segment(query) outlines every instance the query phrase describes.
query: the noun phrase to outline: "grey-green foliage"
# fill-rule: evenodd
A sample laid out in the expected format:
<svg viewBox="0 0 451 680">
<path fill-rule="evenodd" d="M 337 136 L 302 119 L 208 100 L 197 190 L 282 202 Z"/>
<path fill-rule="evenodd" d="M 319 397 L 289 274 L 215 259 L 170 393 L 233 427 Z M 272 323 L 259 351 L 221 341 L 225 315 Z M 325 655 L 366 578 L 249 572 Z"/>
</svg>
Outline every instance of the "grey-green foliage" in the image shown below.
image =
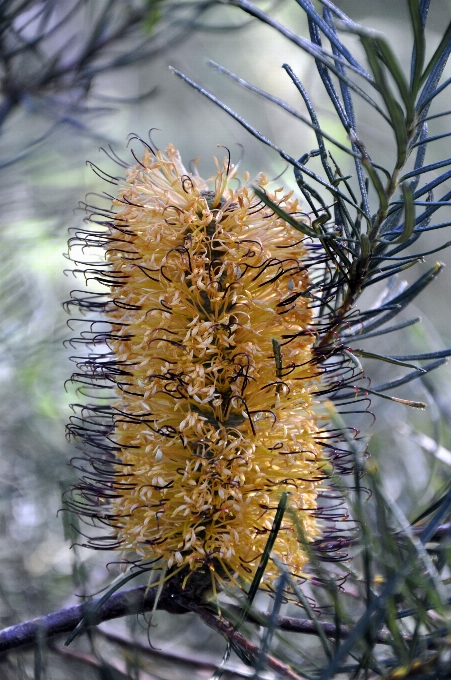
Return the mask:
<svg viewBox="0 0 451 680">
<path fill-rule="evenodd" d="M 297 184 L 310 210 L 308 224 L 285 212 L 258 189 L 258 196 L 297 230 L 322 246 L 329 263 L 320 273 L 315 291 L 318 313 L 324 327 L 317 340 L 317 351 L 333 350 L 358 366 L 361 360 L 372 359 L 397 366 L 398 375 L 378 385 L 358 383 L 331 396 L 338 405 L 369 394 L 423 408 L 418 400 L 393 398 L 389 391 L 414 380 L 442 367 L 451 350 L 403 354 L 398 349 L 383 355 L 377 350 L 380 336 L 391 333 L 389 345 L 394 346 L 397 332 L 420 321 L 417 317 L 404 321 L 403 312 L 442 270 L 439 262 L 407 285 L 398 278 L 407 269 L 451 244 L 445 236 L 441 245 L 431 248 L 427 242 L 427 234 L 449 227 L 451 157 L 426 163 L 428 145 L 448 137 L 450 132 L 428 135 L 428 121 L 451 114 L 442 94 L 451 83 L 451 79 L 441 79 L 451 51 L 451 22 L 444 26 L 438 44 L 431 49 L 426 42 L 426 24 L 430 0 L 405 0 L 410 20 L 402 35 L 411 45 L 410 69 L 407 73 L 385 36 L 357 24 L 330 0 L 295 0 L 308 17 L 310 40 L 298 35 L 248 0 L 228 0 L 231 4 L 276 30 L 313 58 L 327 97 L 348 140 L 347 145 L 324 130 L 309 93 L 288 63 L 282 66 L 300 94 L 300 109 L 249 83 L 219 64 L 211 62 L 216 71 L 275 104 L 314 130 L 318 147 L 298 158 L 269 139 L 225 103 L 176 69 L 174 73 L 233 117 L 256 138 L 274 150 L 292 166 Z M 335 639 L 330 641 L 319 635 L 323 650 L 311 652 L 307 643 L 285 638 L 279 630 L 279 643 L 273 645 L 274 654 L 291 664 L 302 677 L 326 679 L 334 677 L 408 677 L 414 672 L 425 678 L 448 677 L 450 672 L 448 638 L 450 627 L 448 520 L 451 508 L 451 492 L 447 480 L 432 502 L 408 519 L 385 492 L 386 481 L 369 468 L 364 479 L 366 442 L 349 436 L 352 419 L 343 420 L 331 406 L 330 416 L 354 461 L 354 481 L 348 497 L 350 513 L 355 523 L 351 530 L 343 523 L 330 540 L 344 549 L 348 541 L 353 544 L 354 563 L 338 560 L 332 570 L 321 561 L 321 550 L 330 559 L 326 544 L 311 548 L 312 583 L 321 583 L 322 590 L 310 585 L 308 591 L 316 598 L 318 609 L 306 607 L 304 594 L 296 592 L 308 618 L 335 623 Z M 365 141 L 364 125 L 355 115 L 357 98 L 372 110 L 371 125 L 386 128 L 392 152 L 386 153 L 382 163 L 371 158 L 379 154 Z M 353 176 L 344 176 L 333 157 L 337 149 L 353 158 Z M 381 282 L 386 288 L 370 307 L 358 302 L 363 292 Z M 343 479 L 332 472 L 331 482 L 347 494 Z M 359 38 L 359 50 L 352 49 L 348 36 Z M 311 159 L 320 157 L 321 170 L 311 167 Z M 388 646 L 380 647 L 381 633 L 387 634 Z M 368 345 L 358 346 L 362 340 L 373 341 Z M 305 541 L 299 526 L 301 543 Z M 342 624 L 347 626 L 344 638 Z"/>
<path fill-rule="evenodd" d="M 420 187 L 422 174 L 451 165 L 451 158 L 425 166 L 426 146 L 438 137 L 428 137 L 429 110 L 434 100 L 450 82 L 439 83 L 451 49 L 451 27 L 447 28 L 440 44 L 425 64 L 424 35 L 428 3 L 409 2 L 412 40 L 411 76 L 409 81 L 390 46 L 382 36 L 356 24 L 330 2 L 325 2 L 322 14 L 318 13 L 310 0 L 299 0 L 299 4 L 308 15 L 311 41 L 297 36 L 246 0 L 231 0 L 228 4 L 234 5 L 272 26 L 309 53 L 314 59 L 326 92 L 350 141 L 348 147 L 323 132 L 308 94 L 292 68 L 286 63 L 283 67 L 298 90 L 307 110 L 308 117 L 281 100 L 253 86 L 219 65 L 212 63 L 215 69 L 270 100 L 313 128 L 319 147 L 297 159 L 265 137 L 226 105 L 178 72 L 181 77 L 232 115 L 256 137 L 279 152 L 293 167 L 297 182 L 311 211 L 311 228 L 287 216 L 287 221 L 308 236 L 316 237 L 326 250 L 333 264 L 330 281 L 322 280 L 323 295 L 322 308 L 329 308 L 330 320 L 334 328 L 347 343 L 356 341 L 396 316 L 433 280 L 441 268 L 437 265 L 402 292 L 396 292 L 394 277 L 429 254 L 429 249 L 404 253 L 425 232 L 448 226 L 448 222 L 437 220 L 437 212 L 451 204 L 451 194 L 447 191 L 438 199 L 433 197 L 451 175 L 449 169 Z M 391 128 L 395 152 L 383 166 L 373 162 L 363 137 L 359 136 L 359 123 L 355 118 L 353 100 L 361 97 Z M 388 288 L 384 303 L 370 311 L 357 312 L 355 304 L 364 288 L 386 279 Z M 330 154 L 335 146 L 354 158 L 357 186 L 351 186 L 348 178 L 343 176 Z M 369 64 L 362 66 L 341 40 L 344 33 L 358 34 Z M 323 173 L 310 170 L 307 164 L 315 155 L 320 157 Z M 332 307 L 325 301 L 332 287 L 335 293 Z M 415 168 L 407 172 L 405 168 L 412 156 Z M 323 47 L 325 38 L 330 42 L 330 48 Z M 438 250 L 449 245 L 446 241 Z"/>
</svg>

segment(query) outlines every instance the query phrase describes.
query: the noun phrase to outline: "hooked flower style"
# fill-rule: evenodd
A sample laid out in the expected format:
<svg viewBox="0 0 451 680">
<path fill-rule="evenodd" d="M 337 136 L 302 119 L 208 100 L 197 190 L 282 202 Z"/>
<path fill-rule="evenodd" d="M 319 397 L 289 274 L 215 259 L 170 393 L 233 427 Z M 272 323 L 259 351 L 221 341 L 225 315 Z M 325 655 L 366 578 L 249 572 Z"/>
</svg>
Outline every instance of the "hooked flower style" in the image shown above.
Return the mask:
<svg viewBox="0 0 451 680">
<path fill-rule="evenodd" d="M 73 419 L 68 431 L 82 441 L 95 473 L 79 479 L 77 509 L 110 526 L 109 542 L 128 556 L 181 575 L 184 584 L 193 572 L 206 569 L 216 581 L 251 582 L 266 547 L 282 492 L 288 492 L 291 512 L 284 515 L 272 552 L 296 576 L 302 575 L 308 558 L 295 527 L 294 511 L 309 542 L 319 538 L 321 530 L 317 516 L 317 499 L 325 478 L 322 436 L 314 401 L 320 374 L 312 349 L 315 341 L 309 270 L 315 262 L 304 238 L 256 197 L 246 173 L 243 185 L 233 190 L 228 183 L 236 173 L 229 158 L 218 164 L 215 176 L 209 182 L 186 170 L 176 149 L 169 144 L 165 154 L 146 148 L 142 160 L 129 169 L 120 189 L 101 231 L 86 233 L 85 244 L 103 247 L 106 259 L 96 267 L 95 278 L 109 290 L 76 300 L 82 309 L 102 309 L 109 330 L 93 334 L 91 344 L 104 349 L 81 360 L 82 381 L 98 387 L 111 386 L 114 391 L 114 401 L 85 407 L 82 415 Z M 279 189 L 267 196 L 292 215 L 301 209 L 292 194 Z M 280 572 L 270 559 L 262 583 L 270 587 Z M 268 183 L 263 173 L 253 183 L 263 188 Z"/>
</svg>

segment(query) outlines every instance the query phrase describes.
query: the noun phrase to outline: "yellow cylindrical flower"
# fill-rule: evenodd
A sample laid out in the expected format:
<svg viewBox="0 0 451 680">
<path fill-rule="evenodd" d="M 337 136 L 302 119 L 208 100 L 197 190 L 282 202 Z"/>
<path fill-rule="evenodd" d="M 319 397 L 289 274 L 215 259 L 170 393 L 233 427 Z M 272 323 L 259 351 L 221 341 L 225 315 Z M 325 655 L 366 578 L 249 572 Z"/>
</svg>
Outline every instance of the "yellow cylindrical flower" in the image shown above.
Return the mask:
<svg viewBox="0 0 451 680">
<path fill-rule="evenodd" d="M 234 190 L 228 184 L 233 172 L 226 158 L 209 183 L 186 171 L 174 146 L 168 146 L 165 154 L 146 150 L 141 162 L 127 169 L 127 178 L 113 203 L 119 210 L 111 222 L 104 243 L 109 273 L 102 279 L 112 287 L 104 311 L 111 328 L 104 336 L 110 352 L 96 362 L 92 373 L 115 383 L 115 399 L 111 408 L 112 427 L 101 432 L 114 458 L 110 480 L 104 471 L 95 502 L 92 490 L 83 494 L 95 507 L 95 514 L 110 525 L 117 545 L 124 553 L 186 575 L 208 567 L 218 578 L 250 583 L 264 552 L 282 491 L 289 492 L 289 504 L 297 515 L 309 540 L 318 538 L 320 531 L 316 515 L 318 493 L 324 477 L 320 432 L 314 410 L 313 393 L 319 386 L 312 348 L 314 342 L 308 268 L 311 258 L 302 237 L 257 198 L 248 182 Z M 296 575 L 302 575 L 307 559 L 290 513 L 286 512 L 272 552 Z M 299 212 L 298 200 L 280 190 L 268 196 L 290 214 Z M 263 581 L 270 585 L 280 573 L 270 560 Z M 268 183 L 262 174 L 255 182 L 261 187 Z"/>
</svg>

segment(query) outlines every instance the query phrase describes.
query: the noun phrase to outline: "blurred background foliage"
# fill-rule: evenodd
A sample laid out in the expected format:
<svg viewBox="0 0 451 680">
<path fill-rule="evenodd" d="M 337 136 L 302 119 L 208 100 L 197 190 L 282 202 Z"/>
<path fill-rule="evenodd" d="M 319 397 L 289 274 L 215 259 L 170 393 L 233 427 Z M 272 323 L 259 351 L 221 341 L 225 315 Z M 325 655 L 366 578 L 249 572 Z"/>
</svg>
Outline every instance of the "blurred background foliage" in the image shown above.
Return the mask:
<svg viewBox="0 0 451 680">
<path fill-rule="evenodd" d="M 79 601 L 74 594 L 95 593 L 118 574 L 116 566 L 104 571 L 111 556 L 69 547 L 75 536 L 71 518 L 63 520 L 61 493 L 74 479 L 68 462 L 76 453 L 74 445 L 66 443 L 64 431 L 74 393 L 65 382 L 71 374 L 70 349 L 62 344 L 70 336 L 61 303 L 68 299 L 74 280 L 64 259 L 68 229 L 80 225 L 84 213 L 76 207 L 88 192 L 102 192 L 106 186 L 85 164 L 86 159 L 114 173 L 116 167 L 97 149 L 111 144 L 121 157 L 131 130 L 146 139 L 149 128 L 158 147 L 173 141 L 186 160 L 200 156 L 200 175 L 210 176 L 218 144 L 227 146 L 236 159 L 244 146 L 243 167 L 253 175 L 261 171 L 274 178 L 286 168 L 279 156 L 246 133 L 239 124 L 173 76 L 167 66 L 178 68 L 218 96 L 296 159 L 317 146 L 313 132 L 276 106 L 239 87 L 208 66 L 211 58 L 259 87 L 298 107 L 299 95 L 280 65 L 288 62 L 301 79 L 313 101 L 325 132 L 347 143 L 310 58 L 282 36 L 233 7 L 214 2 L 157 0 L 14 1 L 0 1 L 0 188 L 2 201 L 0 243 L 0 525 L 0 625 L 4 627 Z M 451 440 L 446 424 L 450 414 L 450 370 L 445 366 L 430 376 L 392 393 L 429 404 L 425 413 L 374 397 L 372 409 L 378 418 L 370 429 L 368 416 L 356 424 L 371 438 L 370 453 L 389 493 L 410 520 L 418 514 L 450 478 Z M 223 651 L 223 640 L 190 614 L 178 618 L 160 611 L 150 632 L 154 656 L 123 648 L 110 631 L 79 643 L 78 651 L 38 651 L 32 656 L 13 655 L 0 666 L 6 677 L 92 678 L 140 677 L 184 678 L 209 677 Z M 446 270 L 410 307 L 410 316 L 422 316 L 423 324 L 404 330 L 393 351 L 393 335 L 381 339 L 377 349 L 382 353 L 410 353 L 443 349 L 451 345 L 449 314 L 450 270 Z M 356 21 L 383 32 L 407 71 L 410 39 L 406 39 L 408 4 L 399 0 L 337 0 L 336 5 Z M 393 140 L 358 98 L 355 115 L 375 161 L 381 163 L 393 153 Z M 427 58 L 435 51 L 451 15 L 450 0 L 432 1 L 428 19 Z M 297 34 L 308 36 L 306 15 L 294 1 L 275 4 L 270 12 Z M 394 366 L 369 361 L 364 365 L 376 384 L 394 378 Z M 428 147 L 428 164 L 450 156 L 451 143 L 446 138 Z M 116 623 L 115 634 L 136 633 L 145 641 L 147 626 L 132 619 Z M 429 136 L 448 131 L 450 118 L 442 117 L 430 122 Z M 338 150 L 334 156 L 344 175 L 354 173 L 350 158 Z M 439 231 L 427 235 L 427 249 L 438 247 L 445 240 Z M 157 655 L 160 647 L 184 652 L 184 660 Z M 297 188 L 290 168 L 280 180 L 280 185 Z M 124 676 L 103 661 L 114 657 Z M 252 674 L 241 664 L 232 677 Z M 409 282 L 417 276 L 418 267 L 402 276 Z M 313 657 L 318 644 L 313 638 L 307 647 Z M 356 35 L 349 38 L 365 60 Z M 422 265 L 425 271 L 437 258 L 433 255 Z M 439 105 L 447 110 L 445 90 Z M 439 256 L 444 262 L 450 257 L 446 250 Z"/>
</svg>

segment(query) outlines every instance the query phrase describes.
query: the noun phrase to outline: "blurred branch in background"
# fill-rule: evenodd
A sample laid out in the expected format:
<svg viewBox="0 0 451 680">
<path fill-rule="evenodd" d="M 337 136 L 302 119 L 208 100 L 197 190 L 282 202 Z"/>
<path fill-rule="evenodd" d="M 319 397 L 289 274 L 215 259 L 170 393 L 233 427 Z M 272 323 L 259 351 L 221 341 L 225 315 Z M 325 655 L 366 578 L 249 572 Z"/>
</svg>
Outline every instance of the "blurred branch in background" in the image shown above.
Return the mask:
<svg viewBox="0 0 451 680">
<path fill-rule="evenodd" d="M 64 3 L 53 0 L 19 2 L 15 0 L 6 0 L 0 6 L 0 73 L 1 81 L 0 127 L 19 106 L 31 112 L 45 113 L 52 122 L 69 122 L 79 126 L 85 110 L 83 102 L 90 91 L 94 80 L 101 74 L 132 65 L 138 62 L 147 61 L 188 37 L 202 16 L 216 4 L 214 0 L 185 3 L 174 3 L 163 0 L 143 0 L 125 3 L 121 0 L 107 0 L 99 2 L 76 0 Z"/>
</svg>

